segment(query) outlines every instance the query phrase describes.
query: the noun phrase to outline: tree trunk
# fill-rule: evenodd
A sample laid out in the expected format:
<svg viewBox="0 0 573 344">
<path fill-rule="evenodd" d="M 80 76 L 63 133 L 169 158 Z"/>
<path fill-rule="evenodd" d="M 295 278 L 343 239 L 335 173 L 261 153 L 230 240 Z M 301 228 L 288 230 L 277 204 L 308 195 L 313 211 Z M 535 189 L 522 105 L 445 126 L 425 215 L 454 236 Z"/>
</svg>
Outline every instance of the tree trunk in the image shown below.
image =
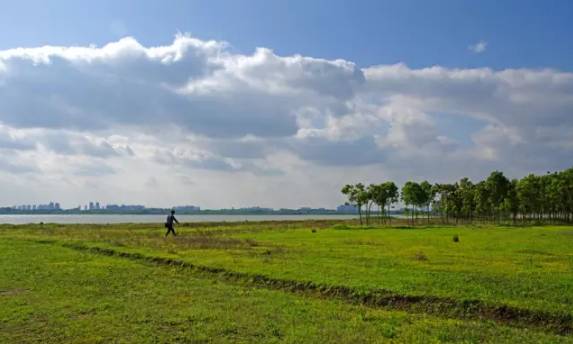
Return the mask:
<svg viewBox="0 0 573 344">
<path fill-rule="evenodd" d="M 390 209 L 390 204 L 388 204 L 388 213 L 387 211 L 389 225 L 391 225 Z"/>
</svg>

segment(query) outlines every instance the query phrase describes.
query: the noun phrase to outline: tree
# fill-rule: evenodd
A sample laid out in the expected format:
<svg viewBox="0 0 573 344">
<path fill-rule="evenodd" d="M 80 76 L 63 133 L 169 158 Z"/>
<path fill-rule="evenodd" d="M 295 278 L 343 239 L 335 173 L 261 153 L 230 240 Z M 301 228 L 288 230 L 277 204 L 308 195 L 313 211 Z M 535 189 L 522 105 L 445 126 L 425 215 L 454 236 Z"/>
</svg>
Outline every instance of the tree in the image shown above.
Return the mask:
<svg viewBox="0 0 573 344">
<path fill-rule="evenodd" d="M 491 199 L 490 195 L 490 191 L 486 185 L 485 181 L 481 181 L 475 185 L 474 190 L 474 201 L 477 214 L 481 217 L 487 219 L 492 213 L 492 208 L 490 200 Z"/>
<path fill-rule="evenodd" d="M 559 193 L 559 202 L 561 215 L 560 216 L 561 220 L 567 222 L 571 222 L 571 216 L 573 212 L 573 167 L 562 172 L 558 173 Z"/>
<path fill-rule="evenodd" d="M 402 199 L 406 206 L 411 205 L 412 207 L 412 223 L 415 223 L 415 217 L 417 218 L 416 208 L 423 206 L 425 201 L 424 197 L 424 193 L 420 185 L 415 182 L 409 181 L 405 183 L 402 189 Z"/>
<path fill-rule="evenodd" d="M 419 201 L 422 206 L 425 206 L 427 214 L 427 219 L 428 225 L 430 222 L 430 206 L 432 202 L 435 197 L 435 193 L 433 188 L 431 184 L 427 181 L 424 181 L 419 184 L 420 188 L 420 190 Z"/>
<path fill-rule="evenodd" d="M 447 224 L 453 216 L 457 224 L 460 220 L 471 222 L 475 220 L 499 222 L 511 220 L 514 225 L 518 221 L 536 221 L 540 223 L 570 223 L 573 219 L 573 167 L 565 170 L 541 175 L 530 174 L 520 179 L 508 180 L 501 171 L 494 171 L 484 180 L 474 183 L 465 177 L 455 184 L 430 184 L 427 180 L 420 183 L 407 181 L 400 191 L 394 182 L 389 181 L 379 184 L 372 184 L 365 188 L 363 184 L 347 185 L 341 191 L 348 196 L 349 201 L 357 206 L 362 224 L 362 208 L 366 204 L 366 224 L 370 221 L 371 209 L 375 204 L 379 212 L 379 222 L 386 222 L 391 205 L 401 198 L 410 214 L 408 221 L 415 225 L 419 209 L 425 211 L 430 223 L 430 211 L 439 214 L 442 220 Z"/>
<path fill-rule="evenodd" d="M 355 185 L 355 189 L 357 190 L 357 202 L 359 210 L 360 215 L 361 214 L 361 210 L 362 205 L 368 205 L 370 199 L 370 195 L 363 184 L 359 183 Z M 367 213 L 366 216 L 367 214 L 366 220 L 368 225 L 369 217 L 369 209 L 366 209 Z"/>
<path fill-rule="evenodd" d="M 540 207 L 540 193 L 541 189 L 540 186 L 539 177 L 532 174 L 529 175 L 521 179 L 518 183 L 517 187 L 517 191 L 519 202 L 521 206 L 521 210 L 525 218 L 530 220 L 536 216 Z"/>
<path fill-rule="evenodd" d="M 391 204 L 397 202 L 398 193 L 398 189 L 393 182 L 386 182 L 381 184 L 373 184 L 369 185 L 368 189 L 372 202 L 378 206 L 381 221 L 387 217 L 386 209 L 390 207 Z"/>
<path fill-rule="evenodd" d="M 378 206 L 380 215 L 379 214 L 380 222 L 381 222 L 383 210 L 384 204 L 385 206 L 387 195 L 386 197 L 385 191 L 383 188 L 383 184 L 370 184 L 368 187 L 368 191 L 370 195 L 371 202 L 377 205 Z"/>
<path fill-rule="evenodd" d="M 463 200 L 461 196 L 460 188 L 458 183 L 454 183 L 451 188 L 451 190 L 448 199 L 448 209 L 453 215 L 455 219 L 456 225 L 463 214 L 462 208 L 463 210 Z"/>
<path fill-rule="evenodd" d="M 495 221 L 499 220 L 499 215 L 501 211 L 501 206 L 503 203 L 509 189 L 509 180 L 504 176 L 502 172 L 498 171 L 494 171 L 489 176 L 486 181 L 486 186 L 489 190 L 490 202 L 492 206 L 494 213 L 494 219 Z"/>
<path fill-rule="evenodd" d="M 472 221 L 476 209 L 475 192 L 475 188 L 473 183 L 467 178 L 463 178 L 458 182 L 459 188 L 459 196 L 461 199 L 462 206 L 461 207 L 461 213 L 462 217 L 468 221 Z"/>
<path fill-rule="evenodd" d="M 434 194 L 438 196 L 438 200 L 434 202 L 441 215 L 442 219 L 447 223 L 449 223 L 449 218 L 452 213 L 455 209 L 455 194 L 457 187 L 455 184 L 435 184 L 433 188 Z"/>
<path fill-rule="evenodd" d="M 512 179 L 509 185 L 508 191 L 502 207 L 505 213 L 511 214 L 512 222 L 515 225 L 517 217 L 519 210 L 519 200 L 517 191 L 518 185 L 518 179 Z"/>
<path fill-rule="evenodd" d="M 399 198 L 399 193 L 398 188 L 394 182 L 390 181 L 389 181 L 382 184 L 385 191 L 387 197 L 386 202 L 386 204 L 387 210 L 386 215 L 390 222 L 391 221 L 391 217 L 389 215 L 390 209 L 392 204 L 398 202 Z"/>
<path fill-rule="evenodd" d="M 358 211 L 359 215 L 360 224 L 363 225 L 362 214 L 362 205 L 367 202 L 368 196 L 363 184 L 361 183 L 355 184 L 357 185 L 348 184 L 343 187 L 341 191 L 344 194 L 348 197 L 349 204 L 356 206 Z"/>
</svg>

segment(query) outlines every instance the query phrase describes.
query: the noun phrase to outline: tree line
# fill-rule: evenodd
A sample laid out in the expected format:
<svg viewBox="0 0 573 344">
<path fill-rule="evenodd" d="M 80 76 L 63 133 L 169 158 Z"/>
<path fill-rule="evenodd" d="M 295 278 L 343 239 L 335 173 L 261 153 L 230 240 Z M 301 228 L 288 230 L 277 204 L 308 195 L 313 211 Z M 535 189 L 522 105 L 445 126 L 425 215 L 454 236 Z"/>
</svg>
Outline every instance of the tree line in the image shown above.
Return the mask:
<svg viewBox="0 0 573 344">
<path fill-rule="evenodd" d="M 407 181 L 400 190 L 394 182 L 390 181 L 379 184 L 371 184 L 367 186 L 361 183 L 345 185 L 341 191 L 348 198 L 348 203 L 357 207 L 361 224 L 369 224 L 374 222 L 383 223 L 391 221 L 389 212 L 393 204 L 402 201 L 409 219 L 414 224 L 421 214 L 430 222 L 430 218 L 439 219 L 445 223 L 471 223 L 475 221 L 525 223 L 570 223 L 573 219 L 573 167 L 567 170 L 541 175 L 530 174 L 520 179 L 508 179 L 501 171 L 494 171 L 484 180 L 474 183 L 468 177 L 454 183 L 438 183 Z"/>
</svg>

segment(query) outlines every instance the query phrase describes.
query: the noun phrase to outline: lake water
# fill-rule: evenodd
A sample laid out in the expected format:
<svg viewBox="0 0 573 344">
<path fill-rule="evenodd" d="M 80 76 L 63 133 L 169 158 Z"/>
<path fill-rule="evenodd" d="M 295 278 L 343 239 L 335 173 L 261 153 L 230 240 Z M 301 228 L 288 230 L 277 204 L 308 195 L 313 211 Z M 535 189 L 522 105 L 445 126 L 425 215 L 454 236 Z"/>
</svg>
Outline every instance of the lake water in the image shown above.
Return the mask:
<svg viewBox="0 0 573 344">
<path fill-rule="evenodd" d="M 163 223 L 167 215 L 89 215 L 0 215 L 0 224 L 17 224 L 40 223 L 79 224 L 101 224 L 124 223 Z M 180 222 L 222 222 L 265 221 L 294 221 L 307 220 L 352 219 L 358 217 L 354 215 L 175 215 Z"/>
</svg>

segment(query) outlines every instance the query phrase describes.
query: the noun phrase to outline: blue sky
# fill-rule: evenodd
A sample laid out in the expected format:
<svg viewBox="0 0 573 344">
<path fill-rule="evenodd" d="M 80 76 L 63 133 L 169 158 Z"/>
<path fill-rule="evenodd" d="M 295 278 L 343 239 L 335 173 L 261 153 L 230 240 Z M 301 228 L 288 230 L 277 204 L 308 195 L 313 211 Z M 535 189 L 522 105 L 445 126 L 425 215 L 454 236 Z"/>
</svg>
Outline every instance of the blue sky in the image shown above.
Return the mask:
<svg viewBox="0 0 573 344">
<path fill-rule="evenodd" d="M 573 2 L 565 0 L 557 1 L 520 0 L 516 1 L 459 1 L 453 0 L 431 1 L 346 1 L 342 0 L 288 1 L 253 0 L 249 1 L 178 1 L 123 1 L 103 0 L 91 2 L 70 0 L 42 1 L 5 1 L 0 12 L 0 49 L 11 48 L 18 46 L 104 44 L 125 35 L 132 35 L 144 45 L 168 44 L 176 31 L 187 32 L 201 38 L 227 41 L 240 52 L 249 53 L 256 47 L 270 47 L 280 55 L 299 54 L 333 59 L 343 58 L 365 66 L 403 62 L 412 67 L 439 65 L 448 67 L 539 68 L 573 69 L 573 27 Z M 481 54 L 472 53 L 466 47 L 481 40 L 487 42 L 487 50 Z"/>
<path fill-rule="evenodd" d="M 345 183 L 420 180 L 452 182 L 466 176 L 475 180 L 486 177 L 492 170 L 502 170 L 510 177 L 569 168 L 573 157 L 573 1 L 259 1 L 18 1 L 3 2 L 0 16 L 0 205 L 61 202 L 66 208 L 93 200 L 108 203 L 142 203 L 152 206 L 195 204 L 208 208 L 258 205 L 272 207 L 335 206 L 345 201 L 340 189 Z"/>
</svg>

